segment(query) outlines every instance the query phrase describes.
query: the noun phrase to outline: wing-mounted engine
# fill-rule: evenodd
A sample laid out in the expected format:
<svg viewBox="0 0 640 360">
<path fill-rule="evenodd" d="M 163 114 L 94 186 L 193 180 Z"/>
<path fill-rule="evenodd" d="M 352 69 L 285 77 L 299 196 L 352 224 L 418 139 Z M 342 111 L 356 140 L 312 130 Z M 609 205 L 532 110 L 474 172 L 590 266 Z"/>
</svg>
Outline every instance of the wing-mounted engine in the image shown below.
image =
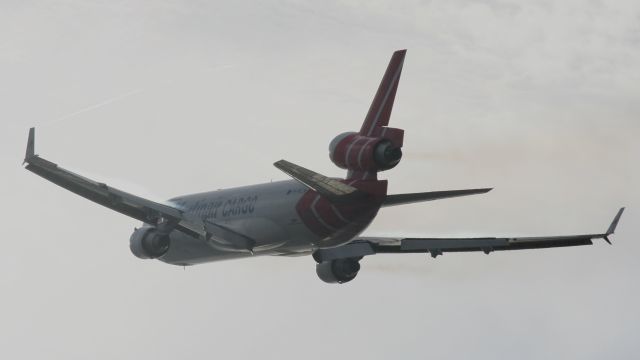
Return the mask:
<svg viewBox="0 0 640 360">
<path fill-rule="evenodd" d="M 332 140 L 329 147 L 330 158 L 334 164 L 341 168 L 346 169 L 352 172 L 375 172 L 387 170 L 396 166 L 400 161 L 402 157 L 402 149 L 404 131 L 401 129 L 382 127 L 374 131 L 369 137 L 355 132 L 348 132 L 339 135 Z"/>
<path fill-rule="evenodd" d="M 130 248 L 132 253 L 137 257 L 143 259 L 155 259 L 161 257 L 168 252 L 170 244 L 170 239 L 169 234 L 160 232 L 160 231 L 153 227 L 146 226 L 144 227 L 135 229 L 130 238 Z"/>
<path fill-rule="evenodd" d="M 321 280 L 327 283 L 340 283 L 340 284 L 348 282 L 354 279 L 357 275 L 360 269 L 359 260 L 362 258 L 346 258 L 344 259 L 339 259 L 321 262 L 316 265 L 316 273 Z"/>
</svg>

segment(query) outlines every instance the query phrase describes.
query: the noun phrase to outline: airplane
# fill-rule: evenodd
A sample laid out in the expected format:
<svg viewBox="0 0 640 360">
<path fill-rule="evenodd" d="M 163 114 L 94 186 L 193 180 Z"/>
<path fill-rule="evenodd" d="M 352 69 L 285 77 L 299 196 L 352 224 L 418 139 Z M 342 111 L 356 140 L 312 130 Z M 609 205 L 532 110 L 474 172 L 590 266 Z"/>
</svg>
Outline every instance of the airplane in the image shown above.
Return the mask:
<svg viewBox="0 0 640 360">
<path fill-rule="evenodd" d="M 26 169 L 66 189 L 101 205 L 143 222 L 143 227 L 135 228 L 130 238 L 130 251 L 140 259 L 156 259 L 169 264 L 184 266 L 217 261 L 267 255 L 278 256 L 313 256 L 318 277 L 326 283 L 346 283 L 354 279 L 360 270 L 360 260 L 369 255 L 380 254 L 425 253 L 434 258 L 448 252 L 485 252 L 590 245 L 597 239 L 603 239 L 611 244 L 609 237 L 615 230 L 625 207 L 618 211 L 606 232 L 598 234 L 532 237 L 485 237 L 451 238 L 367 237 L 359 236 L 372 222 L 381 208 L 441 199 L 487 193 L 491 188 L 423 192 L 419 193 L 387 194 L 387 180 L 378 180 L 378 173 L 396 167 L 401 160 L 404 130 L 388 126 L 407 49 L 394 52 L 359 131 L 342 133 L 329 142 L 329 157 L 334 164 L 348 172 L 345 179 L 327 177 L 285 160 L 275 161 L 274 166 L 290 176 L 291 180 L 274 182 L 174 197 L 163 203 L 148 200 L 71 172 L 35 154 L 35 128 L 30 128 L 24 162 Z"/>
</svg>

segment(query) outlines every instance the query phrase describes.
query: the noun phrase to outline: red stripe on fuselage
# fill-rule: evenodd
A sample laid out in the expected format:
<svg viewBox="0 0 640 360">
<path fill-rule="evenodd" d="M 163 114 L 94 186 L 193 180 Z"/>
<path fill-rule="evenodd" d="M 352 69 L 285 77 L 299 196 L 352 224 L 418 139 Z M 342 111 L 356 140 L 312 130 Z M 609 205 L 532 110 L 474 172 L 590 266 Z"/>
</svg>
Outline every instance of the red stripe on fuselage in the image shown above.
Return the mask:
<svg viewBox="0 0 640 360">
<path fill-rule="evenodd" d="M 313 202 L 318 195 L 315 191 L 308 190 L 302 197 L 298 202 L 296 206 L 296 210 L 301 219 L 307 228 L 317 235 L 323 237 L 323 238 L 328 236 L 333 232 L 328 228 L 321 223 L 311 210 L 311 206 Z"/>
<path fill-rule="evenodd" d="M 372 195 L 368 199 L 348 202 L 332 203 L 327 200 L 314 191 L 310 190 L 305 193 L 296 205 L 296 211 L 305 225 L 314 233 L 322 238 L 326 238 L 346 228 L 350 228 L 354 235 L 361 231 L 372 221 L 380 207 L 386 195 L 387 183 L 385 180 L 381 181 L 362 181 L 353 180 L 349 181 L 343 181 Z"/>
</svg>

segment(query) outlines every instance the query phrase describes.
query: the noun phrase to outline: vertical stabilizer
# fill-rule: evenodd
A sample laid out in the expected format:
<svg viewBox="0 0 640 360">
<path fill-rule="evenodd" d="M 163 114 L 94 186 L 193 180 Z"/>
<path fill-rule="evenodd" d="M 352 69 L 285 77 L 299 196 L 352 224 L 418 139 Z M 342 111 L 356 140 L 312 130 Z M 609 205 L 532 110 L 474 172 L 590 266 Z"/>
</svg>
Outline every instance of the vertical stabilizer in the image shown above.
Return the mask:
<svg viewBox="0 0 640 360">
<path fill-rule="evenodd" d="M 407 49 L 395 51 L 393 54 L 374 98 L 359 133 L 364 136 L 371 136 L 375 129 L 388 125 L 401 73 L 406 52 Z"/>
</svg>

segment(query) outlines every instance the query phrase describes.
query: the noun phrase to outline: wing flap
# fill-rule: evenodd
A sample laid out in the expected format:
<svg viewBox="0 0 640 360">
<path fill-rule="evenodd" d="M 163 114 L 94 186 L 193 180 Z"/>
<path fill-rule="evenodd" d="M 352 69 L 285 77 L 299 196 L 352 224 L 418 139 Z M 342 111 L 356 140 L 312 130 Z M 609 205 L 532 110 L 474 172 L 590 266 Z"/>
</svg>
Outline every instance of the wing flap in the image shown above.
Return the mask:
<svg viewBox="0 0 640 360">
<path fill-rule="evenodd" d="M 534 249 L 587 245 L 591 245 L 595 235 L 580 235 L 576 236 L 552 237 L 528 238 L 489 238 L 467 239 L 446 238 L 430 239 L 411 239 L 413 238 L 402 239 L 398 251 L 401 252 L 425 252 L 429 253 L 434 257 L 445 252 L 468 252 L 481 251 L 487 253 L 495 251 Z M 396 249 L 385 249 L 383 245 L 378 252 L 385 252 L 385 250 L 389 250 L 396 253 Z"/>
</svg>

